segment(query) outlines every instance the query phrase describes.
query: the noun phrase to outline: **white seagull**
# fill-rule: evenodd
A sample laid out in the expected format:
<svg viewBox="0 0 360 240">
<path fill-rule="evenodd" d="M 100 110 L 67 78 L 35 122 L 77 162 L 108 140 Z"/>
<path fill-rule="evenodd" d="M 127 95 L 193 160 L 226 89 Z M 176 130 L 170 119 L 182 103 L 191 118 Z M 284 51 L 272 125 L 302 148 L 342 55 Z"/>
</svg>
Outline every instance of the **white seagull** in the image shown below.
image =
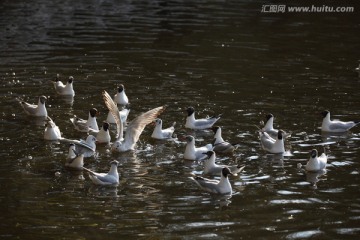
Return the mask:
<svg viewBox="0 0 360 240">
<path fill-rule="evenodd" d="M 231 173 L 236 176 L 239 173 L 243 170 L 245 166 L 233 165 L 232 166 L 226 165 L 219 165 L 215 163 L 216 155 L 214 151 L 209 151 L 203 154 L 207 155 L 208 159 L 205 159 L 204 162 L 204 169 L 203 173 L 205 174 L 214 175 L 220 175 L 222 170 L 222 169 L 226 167 L 230 169 Z"/>
<path fill-rule="evenodd" d="M 28 103 L 24 101 L 18 100 L 26 113 L 27 114 L 31 116 L 40 117 L 46 117 L 48 116 L 47 111 L 45 104 L 47 97 L 45 96 L 40 96 L 38 100 L 38 104 L 37 105 Z"/>
<path fill-rule="evenodd" d="M 78 170 L 82 170 L 83 169 L 84 161 L 84 155 L 85 154 L 76 152 L 75 148 L 75 144 L 70 144 L 69 149 L 68 157 L 65 163 L 65 167 Z"/>
<path fill-rule="evenodd" d="M 117 92 L 114 97 L 114 101 L 118 104 L 122 105 L 126 105 L 129 104 L 129 101 L 127 96 L 125 92 L 125 89 L 123 84 L 120 84 L 117 90 Z"/>
<path fill-rule="evenodd" d="M 187 143 L 186 145 L 185 152 L 183 158 L 189 160 L 201 160 L 205 158 L 206 156 L 202 153 L 205 153 L 209 151 L 213 148 L 212 144 L 208 144 L 204 146 L 200 147 L 196 147 L 195 144 L 195 139 L 193 136 L 189 135 L 185 138 Z"/>
<path fill-rule="evenodd" d="M 274 119 L 274 118 L 273 114 L 270 113 L 266 115 L 266 121 L 265 126 L 260 130 L 267 133 L 273 138 L 276 138 L 278 134 L 279 129 L 274 129 L 273 125 Z M 285 138 L 291 135 L 291 133 L 285 133 L 283 130 L 283 137 Z"/>
<path fill-rule="evenodd" d="M 75 151 L 84 154 L 84 157 L 90 157 L 94 155 L 96 150 L 96 137 L 92 135 L 88 135 L 85 141 L 81 139 L 79 140 L 73 140 L 64 138 L 60 139 L 64 142 L 72 143 L 75 144 Z M 70 151 L 69 152 L 70 154 Z"/>
<path fill-rule="evenodd" d="M 231 195 L 232 193 L 232 187 L 228 178 L 228 175 L 232 175 L 230 169 L 226 167 L 222 169 L 221 173 L 221 177 L 220 181 L 218 180 L 213 180 L 205 178 L 198 176 L 191 178 L 200 188 L 208 192 L 213 193 L 224 195 Z"/>
<path fill-rule="evenodd" d="M 152 138 L 157 139 L 171 139 L 175 130 L 175 126 L 176 122 L 173 123 L 171 127 L 164 129 L 162 129 L 162 120 L 158 118 L 154 121 L 155 123 L 155 127 L 151 136 Z"/>
<path fill-rule="evenodd" d="M 232 144 L 226 141 L 222 138 L 222 131 L 220 127 L 219 126 L 215 126 L 211 128 L 215 135 L 214 134 L 214 139 L 212 143 L 213 145 L 213 150 L 217 153 L 230 153 L 234 151 L 237 147 L 237 144 Z"/>
<path fill-rule="evenodd" d="M 186 111 L 187 111 L 187 115 L 185 127 L 187 128 L 194 129 L 207 129 L 212 127 L 220 118 L 221 114 L 215 116 L 199 119 L 195 119 L 195 111 L 193 107 L 188 107 Z"/>
<path fill-rule="evenodd" d="M 80 118 L 75 115 L 74 116 L 73 118 L 70 118 L 70 120 L 74 126 L 76 130 L 80 131 L 81 132 L 98 132 L 99 130 L 96 118 L 98 114 L 98 110 L 95 108 L 93 108 L 89 110 L 89 112 L 88 119 L 86 120 Z"/>
<path fill-rule="evenodd" d="M 323 155 L 318 156 L 318 151 L 315 149 L 314 148 L 311 152 L 310 158 L 305 167 L 306 170 L 312 172 L 316 172 L 324 170 L 326 168 L 327 158 L 325 152 L 321 154 Z"/>
<path fill-rule="evenodd" d="M 92 171 L 88 169 L 83 167 L 83 169 L 89 173 L 89 177 L 94 184 L 99 185 L 118 185 L 119 183 L 119 176 L 117 168 L 119 163 L 117 163 L 119 162 L 115 160 L 110 163 L 111 165 L 110 169 L 108 173 L 97 173 Z"/>
<path fill-rule="evenodd" d="M 122 122 L 125 123 L 127 120 L 128 116 L 130 112 L 130 109 L 129 105 L 126 105 L 120 112 L 120 117 Z M 106 121 L 111 124 L 116 124 L 115 120 L 113 116 L 109 110 L 108 115 Z"/>
<path fill-rule="evenodd" d="M 97 142 L 100 143 L 110 143 L 111 141 L 111 137 L 109 131 L 109 126 L 110 126 L 108 122 L 103 122 L 103 124 L 96 136 Z"/>
<path fill-rule="evenodd" d="M 73 88 L 73 81 L 74 79 L 71 75 L 69 78 L 65 86 L 59 79 L 59 75 L 58 74 L 56 78 L 53 82 L 55 90 L 59 95 L 74 96 L 75 96 L 75 92 Z"/>
<path fill-rule="evenodd" d="M 327 110 L 326 110 L 321 113 L 323 117 L 323 119 L 321 129 L 324 132 L 329 132 L 338 133 L 345 132 L 349 130 L 354 127 L 360 123 L 360 121 L 351 121 L 345 122 L 338 120 L 331 120 L 330 117 L 330 112 Z"/>
<path fill-rule="evenodd" d="M 44 133 L 44 139 L 47 140 L 54 141 L 62 139 L 60 130 L 59 128 L 53 121 L 50 117 L 47 117 L 46 121 L 45 119 L 46 125 L 46 127 Z"/>
<path fill-rule="evenodd" d="M 279 129 L 276 140 L 275 138 L 274 140 L 270 135 L 265 132 L 259 132 L 260 136 L 260 139 L 262 147 L 267 152 L 276 154 L 277 153 L 284 153 L 285 151 L 283 135 L 283 131 Z"/>
<path fill-rule="evenodd" d="M 103 94 L 104 101 L 109 110 L 113 115 L 115 119 L 117 127 L 117 140 L 113 144 L 111 149 L 118 152 L 122 152 L 134 150 L 137 142 L 146 125 L 152 122 L 165 110 L 165 106 L 158 107 L 148 111 L 140 115 L 134 119 L 129 123 L 124 138 L 123 135 L 123 124 L 121 120 L 118 108 L 116 103 L 112 99 L 108 93 L 104 89 Z"/>
</svg>

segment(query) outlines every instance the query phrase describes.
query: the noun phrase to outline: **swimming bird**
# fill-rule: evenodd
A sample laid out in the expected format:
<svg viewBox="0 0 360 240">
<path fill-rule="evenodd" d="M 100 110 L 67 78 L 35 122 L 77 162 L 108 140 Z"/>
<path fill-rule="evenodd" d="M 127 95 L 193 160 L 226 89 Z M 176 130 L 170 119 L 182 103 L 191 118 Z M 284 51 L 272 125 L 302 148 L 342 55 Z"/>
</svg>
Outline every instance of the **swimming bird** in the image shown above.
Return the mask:
<svg viewBox="0 0 360 240">
<path fill-rule="evenodd" d="M 62 139 L 60 130 L 59 128 L 53 121 L 50 117 L 47 117 L 46 121 L 45 119 L 46 125 L 44 133 L 44 139 L 47 140 L 54 141 Z"/>
<path fill-rule="evenodd" d="M 218 180 L 214 180 L 205 178 L 198 176 L 192 178 L 199 187 L 204 190 L 208 192 L 213 193 L 224 195 L 231 195 L 232 193 L 232 187 L 228 178 L 229 175 L 233 175 L 230 170 L 230 169 L 226 167 L 222 169 L 221 173 L 221 177 L 220 181 Z"/>
<path fill-rule="evenodd" d="M 270 113 L 266 115 L 266 121 L 265 126 L 260 130 L 269 134 L 272 138 L 276 138 L 278 134 L 279 129 L 274 129 L 273 125 L 274 119 L 274 118 L 273 114 Z M 283 137 L 285 138 L 291 135 L 291 133 L 285 133 L 283 130 Z"/>
<path fill-rule="evenodd" d="M 214 134 L 214 139 L 212 143 L 213 145 L 213 151 L 215 151 L 217 153 L 230 153 L 234 151 L 237 147 L 237 144 L 232 144 L 226 141 L 222 138 L 222 131 L 220 127 L 219 126 L 215 126 L 211 128 L 215 135 Z"/>
<path fill-rule="evenodd" d="M 96 136 L 97 142 L 100 143 L 110 143 L 111 141 L 111 137 L 109 131 L 109 126 L 110 126 L 108 122 L 103 122 L 103 124 Z"/>
<path fill-rule="evenodd" d="M 84 167 L 82 168 L 89 173 L 89 177 L 94 184 L 99 185 L 118 185 L 119 183 L 119 176 L 117 168 L 119 163 L 117 163 L 119 162 L 115 160 L 110 163 L 111 165 L 110 169 L 108 173 L 97 173 L 88 169 Z"/>
<path fill-rule="evenodd" d="M 130 109 L 129 104 L 127 105 L 121 110 L 120 111 L 120 117 L 122 122 L 125 123 L 127 120 L 128 116 L 130 112 Z M 109 110 L 108 115 L 106 121 L 111 124 L 116 124 L 115 120 L 113 116 Z"/>
<path fill-rule="evenodd" d="M 45 104 L 47 97 L 45 96 L 40 96 L 38 100 L 38 104 L 37 105 L 28 103 L 24 101 L 18 99 L 18 100 L 20 103 L 26 114 L 37 117 L 47 117 L 47 110 Z"/>
<path fill-rule="evenodd" d="M 187 111 L 187 115 L 185 127 L 187 128 L 194 129 L 207 129 L 212 127 L 220 118 L 222 114 L 215 116 L 199 119 L 195 119 L 195 111 L 193 107 L 188 107 L 186 111 Z"/>
<path fill-rule="evenodd" d="M 308 171 L 315 172 L 323 170 L 326 168 L 327 159 L 326 152 L 322 153 L 322 155 L 318 156 L 318 151 L 315 149 L 314 148 L 311 152 L 310 158 L 306 165 L 305 164 L 305 169 Z"/>
<path fill-rule="evenodd" d="M 284 153 L 285 151 L 283 135 L 283 131 L 279 129 L 276 140 L 275 138 L 274 140 L 270 135 L 265 132 L 260 131 L 259 133 L 260 135 L 260 139 L 262 147 L 265 151 L 272 153 Z"/>
<path fill-rule="evenodd" d="M 175 126 L 176 122 L 173 123 L 171 127 L 164 129 L 162 129 L 162 120 L 158 118 L 154 121 L 155 123 L 155 127 L 151 136 L 152 138 L 157 139 L 168 139 L 172 138 L 173 134 L 175 130 Z"/>
<path fill-rule="evenodd" d="M 69 78 L 65 86 L 60 80 L 58 74 L 56 78 L 53 82 L 55 90 L 59 95 L 74 96 L 75 96 L 75 92 L 73 88 L 73 81 L 74 79 L 71 75 Z"/>
<path fill-rule="evenodd" d="M 213 148 L 212 144 L 208 144 L 204 146 L 200 147 L 196 147 L 195 144 L 195 139 L 193 136 L 189 135 L 185 138 L 187 143 L 186 145 L 185 152 L 183 158 L 189 160 L 201 160 L 205 158 L 206 156 L 202 153 L 205 153 L 209 151 Z"/>
<path fill-rule="evenodd" d="M 127 96 L 125 92 L 125 89 L 123 84 L 120 84 L 118 87 L 117 92 L 114 97 L 114 101 L 118 104 L 123 105 L 125 105 L 129 104 L 129 101 Z"/>
<path fill-rule="evenodd" d="M 321 130 L 324 132 L 329 132 L 338 133 L 345 132 L 349 130 L 354 127 L 360 123 L 360 121 L 351 121 L 345 122 L 338 120 L 331 120 L 330 117 L 330 112 L 327 110 L 326 110 L 321 113 L 323 117 L 322 125 L 321 126 Z"/>
<path fill-rule="evenodd" d="M 226 167 L 230 169 L 231 173 L 236 176 L 239 173 L 243 170 L 245 166 L 233 165 L 232 166 L 226 165 L 219 165 L 215 163 L 216 155 L 217 154 L 213 151 L 209 151 L 205 153 L 202 153 L 207 156 L 207 159 L 204 160 L 204 169 L 203 173 L 205 174 L 214 175 L 220 175 L 222 170 L 222 169 Z"/>
<path fill-rule="evenodd" d="M 117 128 L 117 140 L 113 143 L 112 148 L 113 151 L 122 152 L 134 150 L 137 142 L 146 125 L 152 122 L 165 110 L 165 106 L 158 107 L 141 114 L 134 119 L 128 124 L 125 136 L 123 136 L 123 123 L 121 120 L 118 108 L 116 103 L 112 99 L 108 93 L 104 90 L 102 94 L 105 103 L 109 110 L 113 115 L 115 119 Z"/>
<path fill-rule="evenodd" d="M 80 131 L 81 132 L 98 132 L 99 130 L 96 118 L 98 114 L 98 110 L 95 108 L 91 108 L 89 111 L 88 119 L 86 120 L 80 118 L 75 115 L 74 116 L 73 118 L 70 118 L 70 120 L 74 126 L 76 130 Z"/>
<path fill-rule="evenodd" d="M 61 140 L 64 142 L 75 144 L 75 151 L 80 153 L 80 152 L 84 154 L 84 157 L 90 157 L 94 155 L 96 150 L 96 137 L 92 135 L 88 135 L 86 139 L 86 140 L 81 139 L 79 140 L 75 140 L 63 138 Z"/>
<path fill-rule="evenodd" d="M 84 161 L 84 155 L 85 154 L 76 152 L 74 144 L 70 144 L 69 150 L 68 157 L 70 156 L 70 158 L 67 158 L 66 162 L 65 163 L 65 167 L 78 170 L 82 170 L 83 169 Z M 70 153 L 71 152 L 73 153 Z"/>
</svg>

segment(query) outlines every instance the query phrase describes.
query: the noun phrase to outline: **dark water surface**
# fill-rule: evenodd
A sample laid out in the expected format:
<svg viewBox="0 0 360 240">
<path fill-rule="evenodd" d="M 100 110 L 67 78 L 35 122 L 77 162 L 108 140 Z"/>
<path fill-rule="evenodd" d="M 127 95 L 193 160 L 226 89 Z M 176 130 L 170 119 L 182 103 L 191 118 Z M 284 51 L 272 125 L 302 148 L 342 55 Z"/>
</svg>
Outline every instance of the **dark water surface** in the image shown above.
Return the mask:
<svg viewBox="0 0 360 240">
<path fill-rule="evenodd" d="M 262 1 L 116 1 L 112 0 L 72 1 L 12 1 L 5 0 L 0 4 L 1 148 L 0 175 L 0 239 L 120 239 L 124 238 L 181 239 L 205 238 L 228 239 L 357 239 L 360 233 L 360 157 L 360 127 L 355 128 L 348 134 L 329 138 L 321 135 L 319 112 L 329 108 L 333 117 L 345 120 L 360 120 L 360 79 L 355 69 L 359 63 L 360 29 L 357 7 L 354 0 L 355 13 L 261 13 Z M 121 184 L 117 187 L 95 187 L 86 174 L 70 172 L 63 167 L 69 146 L 63 143 L 51 143 L 43 140 L 43 126 L 26 115 L 14 99 L 20 97 L 33 103 L 40 94 L 48 96 L 48 112 L 67 138 L 86 138 L 84 134 L 74 131 L 69 119 L 75 114 L 85 118 L 90 107 L 97 107 L 101 112 L 99 123 L 106 119 L 107 111 L 100 94 L 104 89 L 113 95 L 119 83 L 124 84 L 132 106 L 129 119 L 148 109 L 167 104 L 168 108 L 161 116 L 166 126 L 177 120 L 177 142 L 154 141 L 150 138 L 152 127 L 146 128 L 138 145 L 139 153 L 112 154 L 104 145 L 97 148 L 98 157 L 85 159 L 85 166 L 97 171 L 106 172 L 112 159 L 120 161 Z M 201 192 L 189 178 L 192 173 L 201 173 L 202 165 L 182 160 L 185 144 L 182 137 L 188 134 L 195 134 L 198 146 L 212 141 L 212 132 L 192 132 L 184 128 L 185 116 L 184 109 L 190 105 L 195 107 L 198 117 L 223 112 L 223 117 L 219 122 L 225 139 L 242 144 L 232 156 L 218 156 L 223 162 L 230 163 L 237 161 L 247 166 L 240 176 L 230 178 L 235 193 L 228 199 Z M 260 147 L 255 125 L 259 125 L 269 111 L 275 115 L 275 126 L 293 132 L 287 144 L 292 156 L 280 157 L 266 154 Z M 326 175 L 311 175 L 297 169 L 297 163 L 305 164 L 313 145 L 329 141 L 334 143 L 327 146 L 329 157 Z M 76 95 L 73 102 L 56 95 L 50 80 L 57 74 L 64 78 L 74 75 Z M 328 4 L 349 6 L 345 1 L 333 1 Z"/>
</svg>

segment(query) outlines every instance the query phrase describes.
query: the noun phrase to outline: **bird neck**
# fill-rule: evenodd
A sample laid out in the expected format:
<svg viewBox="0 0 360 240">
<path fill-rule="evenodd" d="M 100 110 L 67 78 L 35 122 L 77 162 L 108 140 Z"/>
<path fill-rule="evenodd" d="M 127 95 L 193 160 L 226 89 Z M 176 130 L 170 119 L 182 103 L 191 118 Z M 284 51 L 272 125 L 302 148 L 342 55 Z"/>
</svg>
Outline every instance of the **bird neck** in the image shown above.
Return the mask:
<svg viewBox="0 0 360 240">
<path fill-rule="evenodd" d="M 118 176 L 118 172 L 117 167 L 116 165 L 111 165 L 109 172 L 110 175 Z"/>
<path fill-rule="evenodd" d="M 273 117 L 271 117 L 266 123 L 264 127 L 264 130 L 267 131 L 274 129 L 273 128 Z"/>
</svg>

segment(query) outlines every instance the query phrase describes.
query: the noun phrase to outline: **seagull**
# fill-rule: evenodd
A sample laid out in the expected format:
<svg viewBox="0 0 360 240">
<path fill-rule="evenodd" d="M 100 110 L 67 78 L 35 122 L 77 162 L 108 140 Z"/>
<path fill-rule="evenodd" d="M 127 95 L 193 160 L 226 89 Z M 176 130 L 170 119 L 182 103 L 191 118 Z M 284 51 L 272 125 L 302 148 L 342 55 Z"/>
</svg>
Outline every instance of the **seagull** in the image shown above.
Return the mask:
<svg viewBox="0 0 360 240">
<path fill-rule="evenodd" d="M 185 137 L 187 144 L 185 149 L 184 158 L 184 159 L 191 160 L 201 160 L 205 158 L 204 154 L 202 153 L 205 153 L 209 151 L 213 148 L 212 144 L 208 144 L 204 146 L 200 147 L 195 147 L 195 139 L 193 136 L 189 135 Z"/>
<path fill-rule="evenodd" d="M 77 130 L 81 132 L 98 132 L 99 130 L 96 119 L 97 114 L 98 116 L 98 110 L 95 108 L 93 108 L 89 110 L 89 115 L 87 120 L 86 120 L 79 118 L 75 115 L 74 114 L 74 118 L 70 118 L 70 120 L 74 126 L 76 130 Z"/>
<path fill-rule="evenodd" d="M 97 173 L 90 170 L 84 167 L 82 168 L 89 173 L 89 177 L 94 184 L 99 185 L 118 185 L 119 183 L 119 176 L 117 168 L 119 163 L 117 163 L 119 162 L 115 160 L 110 163 L 111 165 L 110 169 L 108 173 Z"/>
<path fill-rule="evenodd" d="M 321 129 L 324 132 L 329 132 L 338 133 L 345 132 L 349 130 L 360 123 L 360 121 L 351 121 L 345 122 L 337 120 L 330 120 L 330 112 L 327 110 L 326 110 L 321 113 L 323 117 L 323 119 Z"/>
<path fill-rule="evenodd" d="M 158 107 L 148 111 L 138 116 L 129 123 L 124 138 L 123 135 L 123 123 L 121 120 L 118 108 L 116 104 L 112 99 L 108 93 L 104 90 L 102 94 L 103 95 L 104 101 L 109 110 L 113 115 L 115 119 L 117 127 L 117 140 L 113 143 L 112 148 L 113 151 L 122 152 L 130 151 L 135 149 L 135 146 L 138 140 L 146 125 L 152 122 L 165 110 L 165 106 Z"/>
<path fill-rule="evenodd" d="M 217 153 L 230 153 L 234 151 L 237 147 L 236 144 L 232 144 L 226 141 L 222 138 L 222 132 L 220 127 L 219 126 L 215 126 L 211 128 L 215 135 L 212 143 L 214 147 L 213 150 Z"/>
<path fill-rule="evenodd" d="M 65 86 L 59 79 L 59 73 L 56 78 L 53 82 L 55 90 L 59 95 L 74 96 L 75 96 L 75 93 L 73 89 L 73 81 L 74 79 L 71 75 L 69 78 Z"/>
<path fill-rule="evenodd" d="M 103 124 L 101 128 L 97 134 L 96 137 L 98 143 L 110 143 L 111 139 L 111 137 L 109 131 L 109 126 L 110 126 L 108 122 L 103 122 Z"/>
<path fill-rule="evenodd" d="M 208 192 L 213 193 L 225 195 L 231 195 L 232 193 L 232 188 L 228 178 L 228 175 L 233 175 L 230 170 L 229 168 L 225 167 L 226 168 L 222 168 L 220 181 L 218 180 L 213 180 L 205 178 L 198 176 L 191 178 L 200 188 Z"/>
<path fill-rule="evenodd" d="M 120 117 L 122 122 L 125 123 L 127 120 L 128 114 L 129 116 L 130 109 L 129 104 L 125 106 L 120 112 Z M 115 124 L 116 124 L 115 120 L 113 116 L 109 110 L 108 115 L 106 120 L 108 123 Z"/>
<path fill-rule="evenodd" d="M 75 148 L 76 152 L 83 153 L 84 155 L 84 157 L 90 157 L 94 155 L 96 150 L 96 137 L 92 135 L 88 135 L 85 141 L 81 139 L 79 140 L 74 140 L 63 138 L 61 139 L 62 141 L 75 144 Z M 69 156 L 70 158 L 72 157 L 70 156 Z M 69 152 L 70 154 L 70 151 Z"/>
<path fill-rule="evenodd" d="M 175 126 L 176 122 L 173 122 L 172 126 L 168 128 L 164 129 L 162 129 L 162 120 L 158 118 L 154 121 L 155 123 L 155 127 L 151 136 L 152 138 L 157 139 L 168 139 L 172 138 L 173 134 L 175 130 Z"/>
<path fill-rule="evenodd" d="M 76 152 L 75 148 L 75 144 L 70 144 L 69 149 L 68 158 L 66 162 L 65 163 L 65 167 L 67 167 L 72 169 L 81 170 L 83 169 L 84 161 L 84 155 L 85 154 Z M 69 157 L 70 155 L 70 159 Z"/>
<path fill-rule="evenodd" d="M 279 129 L 274 129 L 273 124 L 274 118 L 273 114 L 270 113 L 266 115 L 266 121 L 265 126 L 260 130 L 267 133 L 273 138 L 276 138 L 278 134 Z M 291 133 L 287 133 L 283 132 L 283 137 L 285 138 L 291 135 Z"/>
<path fill-rule="evenodd" d="M 114 97 L 114 101 L 118 104 L 122 105 L 126 105 L 129 104 L 129 101 L 127 96 L 125 92 L 125 89 L 123 84 L 120 84 L 117 90 L 117 92 Z"/>
<path fill-rule="evenodd" d="M 56 125 L 50 117 L 47 117 L 46 121 L 45 119 L 46 125 L 46 127 L 44 133 L 44 139 L 47 140 L 54 141 L 62 139 L 61 134 L 61 133 L 58 126 L 56 126 Z"/>
<path fill-rule="evenodd" d="M 18 100 L 26 113 L 31 116 L 40 117 L 47 117 L 47 110 L 45 104 L 47 97 L 45 96 L 40 96 L 38 101 L 38 105 L 32 104 L 22 101 L 18 99 Z"/>
<path fill-rule="evenodd" d="M 195 111 L 193 107 L 188 107 L 186 111 L 187 111 L 188 117 L 187 115 L 185 127 L 187 128 L 194 129 L 204 129 L 211 128 L 220 118 L 221 114 L 214 116 L 201 119 L 195 119 Z"/>
<path fill-rule="evenodd" d="M 315 149 L 314 148 L 311 152 L 310 158 L 305 167 L 306 170 L 311 172 L 315 172 L 324 170 L 326 168 L 327 158 L 325 152 L 321 154 L 323 155 L 318 156 L 318 151 Z"/>
<path fill-rule="evenodd" d="M 208 158 L 204 160 L 204 174 L 214 175 L 218 175 L 221 173 L 222 169 L 226 167 L 230 169 L 231 173 L 235 176 L 243 170 L 245 166 L 234 165 L 230 166 L 226 165 L 219 165 L 215 163 L 216 155 L 214 151 L 209 151 L 205 153 L 202 154 L 207 155 Z"/>
<path fill-rule="evenodd" d="M 277 153 L 283 153 L 285 152 L 283 135 L 283 131 L 281 130 L 279 130 L 276 139 L 272 138 L 270 135 L 265 132 L 259 132 L 260 134 L 260 138 L 262 147 L 265 151 L 276 154 Z"/>
</svg>

